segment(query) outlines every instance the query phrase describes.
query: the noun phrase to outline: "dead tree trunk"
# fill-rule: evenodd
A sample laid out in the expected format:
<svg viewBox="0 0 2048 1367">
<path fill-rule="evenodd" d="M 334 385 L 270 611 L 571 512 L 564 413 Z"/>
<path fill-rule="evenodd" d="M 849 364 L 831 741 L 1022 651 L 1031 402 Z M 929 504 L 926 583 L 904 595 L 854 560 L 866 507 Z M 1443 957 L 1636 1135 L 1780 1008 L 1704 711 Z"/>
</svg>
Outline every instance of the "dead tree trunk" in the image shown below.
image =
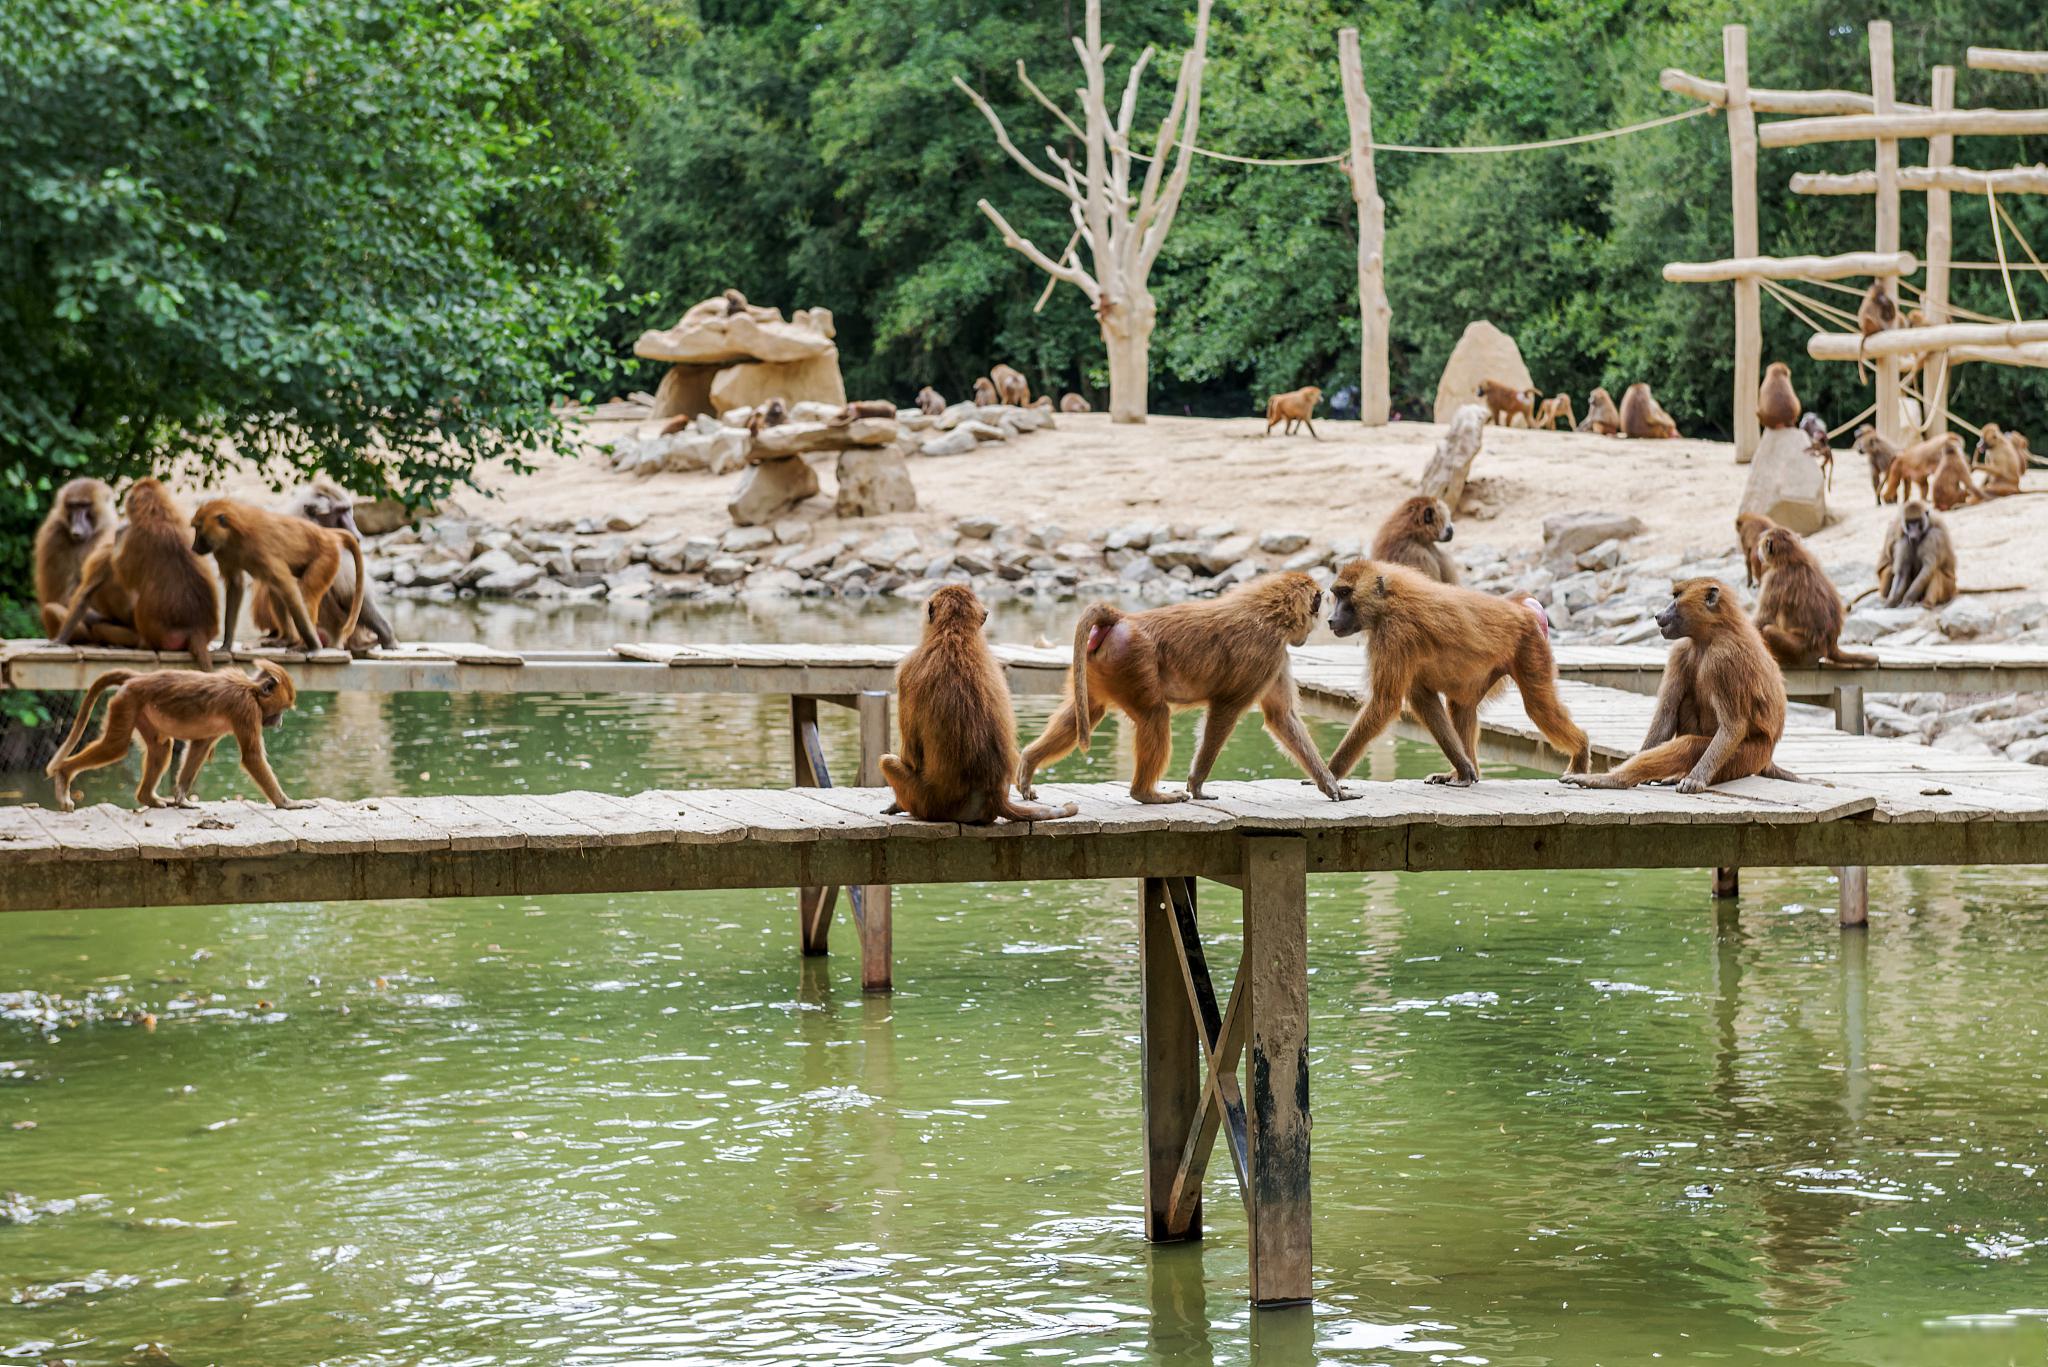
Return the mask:
<svg viewBox="0 0 2048 1367">
<path fill-rule="evenodd" d="M 989 103 L 957 76 L 955 81 L 987 119 L 1002 150 L 1040 182 L 1064 197 L 1076 232 L 1076 247 L 1055 260 L 1018 234 L 986 199 L 977 206 L 1001 232 L 1003 241 L 1049 274 L 1082 290 L 1096 311 L 1109 363 L 1111 418 L 1118 423 L 1146 421 L 1150 342 L 1157 308 L 1146 284 L 1185 189 L 1193 158 L 1211 0 L 1199 0 L 1192 45 L 1183 57 L 1173 100 L 1149 159 L 1130 145 L 1140 78 L 1154 53 L 1148 46 L 1130 68 L 1119 108 L 1113 120 L 1107 105 L 1106 62 L 1114 48 L 1101 43 L 1100 0 L 1087 0 L 1085 38 L 1074 40 L 1085 78 L 1082 126 L 1031 81 L 1021 61 L 1017 73 L 1027 89 L 1086 150 L 1080 168 L 1048 146 L 1043 152 L 1051 172 L 1019 151 Z M 1138 195 L 1132 196 L 1129 177 L 1135 160 L 1149 161 Z M 1083 265 L 1081 250 L 1085 248 L 1093 269 Z"/>
</svg>

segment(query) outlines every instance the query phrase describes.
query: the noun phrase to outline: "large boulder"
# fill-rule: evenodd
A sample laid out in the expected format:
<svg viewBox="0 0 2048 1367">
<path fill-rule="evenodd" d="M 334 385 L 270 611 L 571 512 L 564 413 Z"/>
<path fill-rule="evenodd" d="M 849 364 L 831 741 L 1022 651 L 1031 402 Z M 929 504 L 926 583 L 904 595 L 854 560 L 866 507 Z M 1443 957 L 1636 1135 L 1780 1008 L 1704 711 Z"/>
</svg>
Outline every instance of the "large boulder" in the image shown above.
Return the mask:
<svg viewBox="0 0 2048 1367">
<path fill-rule="evenodd" d="M 903 456 L 896 450 L 855 447 L 842 452 L 838 458 L 835 512 L 842 518 L 868 517 L 916 510 L 917 499 Z"/>
<path fill-rule="evenodd" d="M 813 401 L 839 407 L 847 401 L 835 348 L 826 354 L 808 359 L 788 362 L 749 362 L 730 365 L 718 371 L 711 385 L 709 399 L 714 410 L 721 415 L 738 408 L 750 408 L 777 396 L 791 403 Z"/>
<path fill-rule="evenodd" d="M 1640 534 L 1645 525 L 1633 515 L 1596 511 L 1554 515 L 1543 520 L 1544 556 L 1547 561 L 1573 562 L 1578 555 L 1611 540 L 1622 540 Z"/>
<path fill-rule="evenodd" d="M 707 300 L 691 308 L 672 329 L 645 331 L 634 345 L 635 354 L 647 359 L 681 364 L 719 366 L 741 361 L 792 362 L 836 353 L 828 310 L 800 310 L 795 320 L 784 322 L 776 309 L 754 308 L 728 315 L 721 300 Z"/>
<path fill-rule="evenodd" d="M 821 486 L 816 474 L 802 457 L 789 457 L 750 466 L 728 504 L 728 511 L 736 526 L 756 526 L 771 523 L 792 511 L 805 500 L 817 494 Z"/>
<path fill-rule="evenodd" d="M 1809 453 L 1809 438 L 1797 428 L 1765 430 L 1751 463 L 1740 512 L 1760 514 L 1804 536 L 1820 531 L 1827 524 L 1825 490 L 1821 466 Z"/>
<path fill-rule="evenodd" d="M 749 459 L 756 462 L 812 451 L 842 450 L 853 447 L 886 446 L 896 438 L 898 428 L 892 418 L 861 418 L 845 424 L 790 422 L 762 429 L 755 437 Z"/>
<path fill-rule="evenodd" d="M 1533 381 L 1515 341 L 1487 320 L 1470 322 L 1448 358 L 1437 389 L 1433 418 L 1436 423 L 1449 423 L 1459 407 L 1474 402 L 1480 382 L 1489 379 L 1521 389 L 1534 388 Z"/>
</svg>

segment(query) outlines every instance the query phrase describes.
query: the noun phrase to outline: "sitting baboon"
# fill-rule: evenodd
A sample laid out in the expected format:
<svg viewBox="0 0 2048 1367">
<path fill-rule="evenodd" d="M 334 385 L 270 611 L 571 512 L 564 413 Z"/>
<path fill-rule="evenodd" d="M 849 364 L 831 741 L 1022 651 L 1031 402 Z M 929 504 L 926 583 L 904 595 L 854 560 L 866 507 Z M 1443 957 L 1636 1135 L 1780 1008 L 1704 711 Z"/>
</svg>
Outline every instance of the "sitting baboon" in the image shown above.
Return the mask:
<svg viewBox="0 0 2048 1367">
<path fill-rule="evenodd" d="M 1757 597 L 1755 621 L 1766 645 L 1783 666 L 1809 668 L 1821 664 L 1876 665 L 1876 656 L 1842 650 L 1839 640 L 1846 618 L 1846 606 L 1832 581 L 1797 534 L 1781 525 L 1767 529 L 1758 546 L 1763 573 Z"/>
<path fill-rule="evenodd" d="M 116 502 L 110 486 L 96 478 L 85 477 L 70 480 L 59 490 L 34 540 L 34 590 L 45 635 L 53 638 L 62 627 L 69 603 L 81 579 L 83 566 L 93 553 L 114 540 L 117 518 Z M 89 640 L 91 622 L 85 623 Z"/>
<path fill-rule="evenodd" d="M 1028 384 L 1020 372 L 1005 364 L 997 364 L 991 368 L 989 376 L 1001 403 L 1017 407 L 1026 407 L 1030 405 L 1031 397 Z"/>
<path fill-rule="evenodd" d="M 1417 495 L 1404 501 L 1382 523 L 1377 530 L 1370 554 L 1373 561 L 1401 564 L 1444 584 L 1460 584 L 1460 572 L 1456 561 L 1443 546 L 1453 539 L 1454 531 L 1450 509 L 1441 499 Z"/>
<path fill-rule="evenodd" d="M 1087 413 L 1092 411 L 1092 406 L 1087 399 L 1078 393 L 1068 392 L 1062 396 L 1059 402 L 1059 410 L 1067 413 Z"/>
<path fill-rule="evenodd" d="M 928 416 L 936 416 L 942 413 L 948 405 L 942 395 L 932 387 L 928 385 L 920 389 L 915 400 L 915 405 L 920 412 Z"/>
<path fill-rule="evenodd" d="M 1887 531 L 1876 566 L 1880 592 L 1887 607 L 1910 605 L 1939 606 L 1952 600 L 1957 594 L 1957 559 L 1951 538 L 1943 521 L 1918 498 L 1907 500 Z"/>
<path fill-rule="evenodd" d="M 1772 756 L 1785 725 L 1786 699 L 1782 678 L 1754 624 L 1744 614 L 1731 589 L 1714 579 L 1692 579 L 1677 584 L 1673 601 L 1656 618 L 1662 636 L 1675 642 L 1668 656 L 1652 721 L 1639 753 L 1609 773 L 1597 775 L 1565 774 L 1564 783 L 1591 788 L 1630 788 L 1643 783 L 1677 780 L 1680 793 L 1696 793 L 1711 785 L 1760 774 L 1788 780 L 1794 777 L 1773 765 Z"/>
<path fill-rule="evenodd" d="M 997 405 L 1000 401 L 996 386 L 986 377 L 980 377 L 975 380 L 973 387 L 973 400 L 976 405 L 984 407 Z"/>
<path fill-rule="evenodd" d="M 779 396 L 770 398 L 755 406 L 748 417 L 745 426 L 750 436 L 758 436 L 765 428 L 785 424 L 788 420 L 788 406 L 785 400 Z"/>
<path fill-rule="evenodd" d="M 1609 392 L 1602 387 L 1597 387 L 1589 393 L 1586 416 L 1576 427 L 1577 432 L 1613 436 L 1620 435 L 1622 430 L 1620 414 Z"/>
<path fill-rule="evenodd" d="M 1636 382 L 1625 391 L 1620 410 L 1621 431 L 1628 438 L 1668 439 L 1678 437 L 1679 433 L 1674 420 L 1656 401 L 1648 383 Z"/>
<path fill-rule="evenodd" d="M 1975 452 L 1984 469 L 1983 493 L 1995 497 L 2015 495 L 2021 492 L 2021 481 L 2027 466 L 2025 439 L 2021 434 L 2004 432 L 1996 423 L 1986 423 L 1982 429 Z"/>
<path fill-rule="evenodd" d="M 1786 429 L 1797 425 L 1802 409 L 1792 383 L 1789 366 L 1782 361 L 1775 361 L 1768 366 L 1759 391 L 1757 415 L 1764 430 Z"/>
<path fill-rule="evenodd" d="M 1319 440 L 1310 420 L 1314 409 L 1321 400 L 1322 392 L 1319 387 L 1309 386 L 1290 393 L 1270 396 L 1266 410 L 1267 424 L 1265 435 L 1269 436 L 1274 425 L 1284 422 L 1283 435 L 1292 435 L 1297 422 L 1306 427 L 1312 438 Z"/>
</svg>

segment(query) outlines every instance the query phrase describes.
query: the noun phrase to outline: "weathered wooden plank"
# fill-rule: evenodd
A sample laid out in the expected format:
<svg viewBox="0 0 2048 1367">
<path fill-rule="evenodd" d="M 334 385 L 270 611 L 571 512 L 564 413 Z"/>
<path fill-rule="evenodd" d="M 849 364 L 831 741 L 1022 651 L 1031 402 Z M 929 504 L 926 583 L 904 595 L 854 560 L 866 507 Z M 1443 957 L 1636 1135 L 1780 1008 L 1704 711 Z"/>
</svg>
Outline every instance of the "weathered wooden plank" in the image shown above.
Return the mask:
<svg viewBox="0 0 2048 1367">
<path fill-rule="evenodd" d="M 808 789 L 805 795 L 813 800 L 860 817 L 870 818 L 885 826 L 887 837 L 893 839 L 939 839 L 957 836 L 961 831 L 960 823 L 918 820 L 906 814 L 883 816 L 883 809 L 894 802 L 894 794 L 885 788 L 836 788 Z"/>
<path fill-rule="evenodd" d="M 1244 839 L 1243 963 L 1249 1007 L 1246 1191 L 1250 1246 L 1251 1298 L 1256 1306 L 1304 1303 L 1312 1297 L 1306 913 L 1306 844 L 1298 837 L 1264 836 Z"/>
<path fill-rule="evenodd" d="M 37 818 L 42 809 L 18 805 L 0 806 L 0 867 L 11 868 L 64 857 L 65 848 L 61 838 L 49 832 Z"/>
<path fill-rule="evenodd" d="M 607 794 L 585 790 L 576 790 L 562 793 L 530 795 L 530 800 L 549 811 L 587 827 L 601 835 L 606 846 L 632 846 L 650 844 L 672 843 L 678 838 L 674 822 L 656 813 L 627 803 Z"/>
<path fill-rule="evenodd" d="M 63 842 L 67 858 L 81 860 L 116 860 L 136 858 L 137 841 L 131 814 L 107 804 L 78 807 L 73 812 L 45 811 L 37 817 L 46 831 Z"/>
<path fill-rule="evenodd" d="M 341 803 L 317 804 L 313 807 L 298 809 L 265 809 L 264 816 L 277 830 L 293 839 L 299 852 L 313 855 L 334 856 L 375 851 L 375 839 L 356 820 L 354 807 Z"/>
<path fill-rule="evenodd" d="M 743 840 L 748 833 L 746 824 L 708 810 L 698 800 L 698 794 L 665 790 L 652 790 L 637 794 L 616 796 L 613 801 L 650 818 L 668 823 L 678 844 L 725 844 Z"/>
<path fill-rule="evenodd" d="M 439 800 L 459 802 L 474 811 L 486 823 L 496 823 L 522 838 L 524 847 L 536 849 L 583 849 L 606 843 L 605 836 L 596 828 L 561 809 L 553 808 L 528 794 L 507 794 L 484 797 L 464 797 Z"/>
<path fill-rule="evenodd" d="M 434 799 L 380 799 L 349 804 L 323 798 L 318 800 L 322 808 L 346 817 L 360 834 L 372 840 L 377 854 L 407 854 L 450 850 L 452 842 L 479 825 L 467 807 L 456 803 L 438 811 L 431 804 Z M 514 847 L 466 842 L 460 848 L 466 850 Z"/>
<path fill-rule="evenodd" d="M 266 803 L 259 805 L 240 799 L 230 799 L 186 809 L 166 808 L 140 814 L 134 818 L 143 834 L 138 837 L 139 853 L 165 858 L 174 856 L 186 858 L 259 857 L 296 853 L 299 848 L 298 837 L 269 818 L 273 809 Z"/>
</svg>

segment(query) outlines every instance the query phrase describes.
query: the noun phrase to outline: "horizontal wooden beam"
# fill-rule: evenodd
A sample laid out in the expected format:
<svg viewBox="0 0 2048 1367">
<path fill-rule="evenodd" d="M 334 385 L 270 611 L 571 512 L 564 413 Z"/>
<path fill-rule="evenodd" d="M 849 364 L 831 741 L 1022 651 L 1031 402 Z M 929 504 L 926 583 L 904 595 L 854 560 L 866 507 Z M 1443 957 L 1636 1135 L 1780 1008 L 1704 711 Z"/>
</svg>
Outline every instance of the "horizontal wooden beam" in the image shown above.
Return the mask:
<svg viewBox="0 0 2048 1367">
<path fill-rule="evenodd" d="M 1923 139 L 1939 135 L 1968 136 L 2015 136 L 2048 133 L 2048 110 L 1967 109 L 1946 112 L 1900 113 L 1885 115 L 1851 115 L 1788 120 L 1759 126 L 1758 135 L 1761 146 L 1775 148 L 1833 142 L 1884 139 Z"/>
<path fill-rule="evenodd" d="M 1972 46 L 1967 49 L 1966 63 L 1971 69 L 2003 71 L 2030 74 L 2048 74 L 2048 51 L 2020 50 Z"/>
<path fill-rule="evenodd" d="M 1830 256 L 1764 257 L 1732 258 L 1718 261 L 1669 263 L 1663 267 L 1663 279 L 1677 283 L 1713 283 L 1745 278 L 1788 280 L 1835 280 L 1852 277 L 1895 277 L 1914 274 L 1920 266 L 1911 252 L 1885 253 L 1861 252 Z"/>
<path fill-rule="evenodd" d="M 1790 90 L 1750 87 L 1749 106 L 1757 112 L 1796 115 L 1868 114 L 1874 110 L 1874 97 L 1864 93 L 1837 89 Z M 1694 76 L 1680 69 L 1666 67 L 1660 75 L 1660 85 L 1666 90 L 1718 108 L 1727 106 L 1727 89 L 1724 83 Z M 1920 112 L 1925 106 L 1896 104 L 1895 109 Z"/>
<path fill-rule="evenodd" d="M 1945 351 L 1960 346 L 1991 347 L 2013 347 L 2048 340 L 2048 321 L 2005 324 L 1948 324 L 1931 327 L 1893 329 L 1866 337 L 1843 333 L 1821 333 L 1810 336 L 1807 349 L 1811 359 L 1853 361 L 1877 357 Z"/>
<path fill-rule="evenodd" d="M 1984 171 L 1958 167 L 1901 167 L 1896 180 L 1901 191 L 1927 192 L 1936 190 L 1981 195 L 1991 192 L 2002 194 L 2048 194 L 2048 165 Z M 1875 194 L 1877 186 L 1874 170 L 1845 173 L 1795 173 L 1789 181 L 1792 193 L 1827 196 Z"/>
<path fill-rule="evenodd" d="M 1950 365 L 1975 362 L 2024 367 L 2048 368 L 2048 342 L 2038 342 L 2018 346 L 2002 347 L 1965 346 L 1950 349 L 1946 354 Z"/>
</svg>

